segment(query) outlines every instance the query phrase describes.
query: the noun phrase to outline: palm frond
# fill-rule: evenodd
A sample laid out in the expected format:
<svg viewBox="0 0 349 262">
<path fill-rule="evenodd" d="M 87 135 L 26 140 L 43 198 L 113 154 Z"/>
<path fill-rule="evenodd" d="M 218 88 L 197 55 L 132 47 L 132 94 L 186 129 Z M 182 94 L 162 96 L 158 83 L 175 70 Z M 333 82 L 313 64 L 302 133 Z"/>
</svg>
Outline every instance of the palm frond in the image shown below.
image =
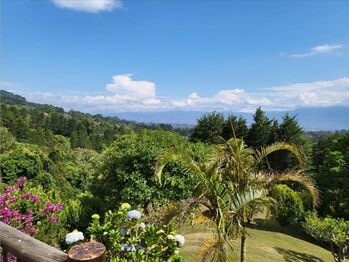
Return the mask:
<svg viewBox="0 0 349 262">
<path fill-rule="evenodd" d="M 256 150 L 254 156 L 256 164 L 259 164 L 266 160 L 267 156 L 274 152 L 284 150 L 284 151 L 288 151 L 294 155 L 298 161 L 298 162 L 303 168 L 305 161 L 305 155 L 302 149 L 296 145 L 291 143 L 281 142 L 276 142 L 266 147 L 262 147 L 260 150 Z"/>
<path fill-rule="evenodd" d="M 186 171 L 191 172 L 197 173 L 197 172 L 201 173 L 201 170 L 198 164 L 198 163 L 195 162 L 191 156 L 191 152 L 187 150 L 183 150 L 180 152 L 177 150 L 165 150 L 161 155 L 156 164 L 155 169 L 155 175 L 159 184 L 161 185 L 162 183 L 162 176 L 165 166 L 172 162 L 176 162 L 180 164 Z"/>
<path fill-rule="evenodd" d="M 234 261 L 237 259 L 235 254 L 232 240 L 221 238 L 222 239 L 215 238 L 217 239 L 210 239 L 206 240 L 201 248 L 200 253 L 202 257 L 201 261 L 206 262 L 215 262 L 230 261 Z"/>
<path fill-rule="evenodd" d="M 269 174 L 265 174 L 263 175 L 267 186 L 268 187 L 270 188 L 277 184 L 288 182 L 294 182 L 298 184 L 308 191 L 311 194 L 313 207 L 317 206 L 319 202 L 319 192 L 315 184 L 311 178 L 305 175 L 304 175 L 302 170 L 292 170 L 294 171 L 282 172 L 284 173 Z"/>
</svg>

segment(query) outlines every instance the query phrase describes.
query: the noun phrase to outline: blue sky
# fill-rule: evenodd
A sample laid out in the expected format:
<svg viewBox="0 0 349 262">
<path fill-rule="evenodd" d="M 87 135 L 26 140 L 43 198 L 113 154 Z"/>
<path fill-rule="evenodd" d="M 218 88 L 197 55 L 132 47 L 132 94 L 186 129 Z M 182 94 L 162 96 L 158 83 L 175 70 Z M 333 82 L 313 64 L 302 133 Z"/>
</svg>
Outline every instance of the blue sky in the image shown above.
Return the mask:
<svg viewBox="0 0 349 262">
<path fill-rule="evenodd" d="M 133 1 L 99 0 L 6 0 L 1 2 L 1 64 L 0 87 L 23 95 L 31 100 L 85 111 L 106 113 L 130 111 L 187 110 L 216 110 L 253 111 L 258 105 L 267 110 L 283 110 L 309 106 L 349 106 L 349 2 L 345 1 L 259 1 Z"/>
</svg>

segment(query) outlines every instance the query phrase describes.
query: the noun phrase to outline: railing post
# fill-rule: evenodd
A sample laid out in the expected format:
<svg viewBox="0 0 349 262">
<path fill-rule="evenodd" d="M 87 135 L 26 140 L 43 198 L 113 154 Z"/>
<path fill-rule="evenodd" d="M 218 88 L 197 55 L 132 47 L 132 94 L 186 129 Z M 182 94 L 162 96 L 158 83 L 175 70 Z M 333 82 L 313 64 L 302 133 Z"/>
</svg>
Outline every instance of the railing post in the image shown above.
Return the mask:
<svg viewBox="0 0 349 262">
<path fill-rule="evenodd" d="M 2 250 L 2 254 L 3 260 L 4 262 L 8 262 L 9 261 L 8 258 L 8 251 L 7 250 L 3 248 Z"/>
<path fill-rule="evenodd" d="M 17 261 L 34 262 L 64 262 L 68 260 L 68 255 L 62 251 L 57 249 L 42 242 L 10 226 L 0 222 L 0 234 L 1 238 L 0 245 L 5 252 L 5 256 L 8 260 L 11 254 L 17 257 Z"/>
<path fill-rule="evenodd" d="M 81 244 L 74 246 L 69 250 L 68 255 L 69 259 L 72 261 L 77 261 L 96 262 L 103 262 L 104 260 L 104 255 L 106 250 L 105 246 L 101 243 L 97 242 L 86 242 Z"/>
</svg>

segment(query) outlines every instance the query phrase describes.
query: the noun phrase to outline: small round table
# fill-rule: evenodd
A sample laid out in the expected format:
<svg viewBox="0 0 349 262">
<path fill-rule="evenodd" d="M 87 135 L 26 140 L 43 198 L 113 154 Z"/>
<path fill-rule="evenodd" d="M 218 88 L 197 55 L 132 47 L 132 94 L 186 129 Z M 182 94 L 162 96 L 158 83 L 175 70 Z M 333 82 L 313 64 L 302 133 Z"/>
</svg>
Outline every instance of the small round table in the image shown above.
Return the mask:
<svg viewBox="0 0 349 262">
<path fill-rule="evenodd" d="M 105 246 L 101 243 L 97 242 L 86 242 L 81 244 L 73 246 L 68 252 L 68 256 L 71 261 L 76 261 L 97 262 L 101 262 L 104 260 L 104 256 L 103 256 L 106 250 Z"/>
</svg>

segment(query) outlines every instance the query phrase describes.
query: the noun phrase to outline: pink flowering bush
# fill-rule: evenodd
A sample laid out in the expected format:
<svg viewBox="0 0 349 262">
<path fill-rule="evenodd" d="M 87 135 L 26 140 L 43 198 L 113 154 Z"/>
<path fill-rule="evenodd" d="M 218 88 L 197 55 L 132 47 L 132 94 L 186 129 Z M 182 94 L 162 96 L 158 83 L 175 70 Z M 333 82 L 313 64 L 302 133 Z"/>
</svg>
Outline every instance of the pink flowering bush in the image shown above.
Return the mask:
<svg viewBox="0 0 349 262">
<path fill-rule="evenodd" d="M 24 177 L 20 177 L 15 186 L 7 186 L 2 194 L 0 194 L 0 221 L 13 227 L 18 229 L 24 233 L 35 236 L 43 229 L 52 224 L 56 224 L 58 212 L 60 212 L 63 208 L 63 204 L 59 203 L 52 203 L 46 193 L 39 187 L 33 187 L 27 186 L 27 179 Z"/>
</svg>

